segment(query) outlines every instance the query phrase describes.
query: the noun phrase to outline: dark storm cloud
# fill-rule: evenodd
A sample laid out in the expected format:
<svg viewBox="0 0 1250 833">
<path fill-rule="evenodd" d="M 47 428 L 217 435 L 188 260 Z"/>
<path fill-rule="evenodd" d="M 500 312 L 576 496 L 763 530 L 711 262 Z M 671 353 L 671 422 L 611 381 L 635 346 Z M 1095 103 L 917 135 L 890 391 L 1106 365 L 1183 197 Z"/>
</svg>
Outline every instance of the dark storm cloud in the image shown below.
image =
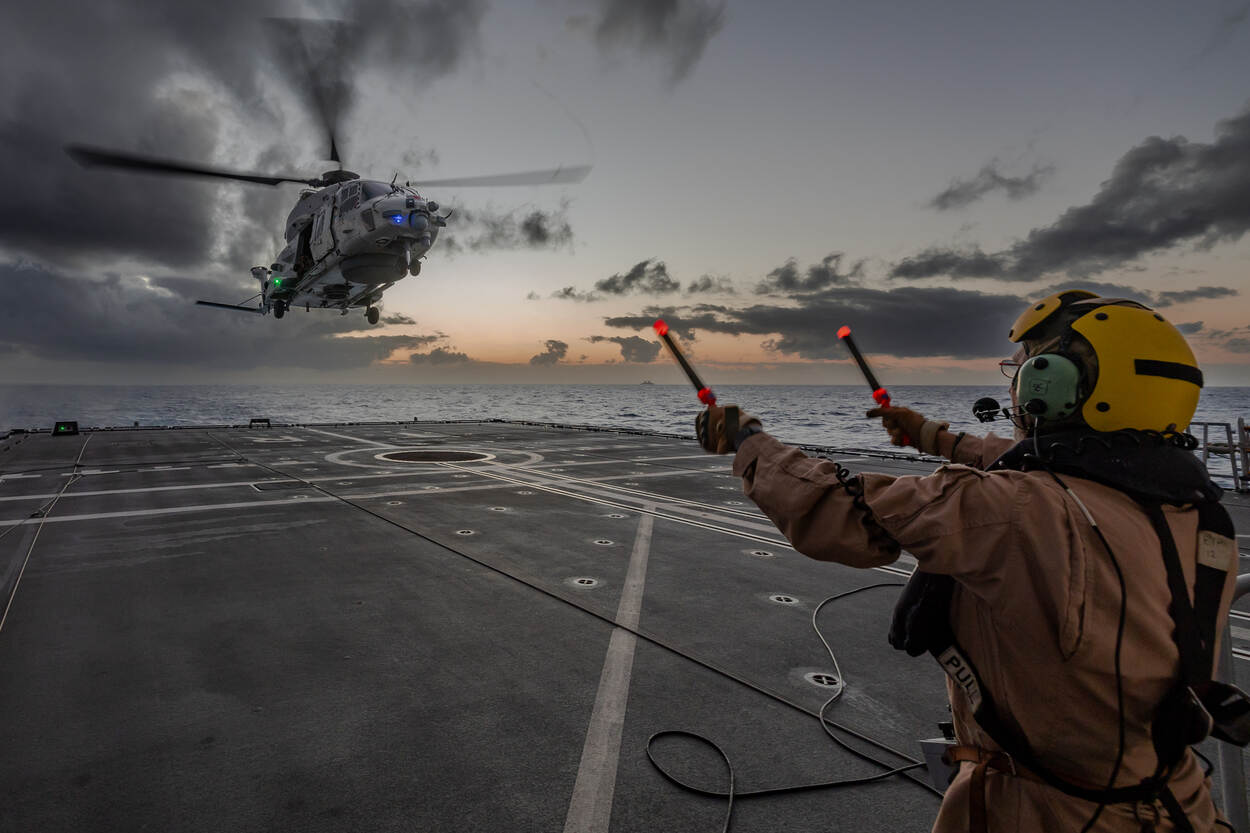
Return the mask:
<svg viewBox="0 0 1250 833">
<path fill-rule="evenodd" d="M 394 325 L 416 325 L 416 320 L 405 314 L 399 313 L 388 315 L 382 317 L 382 323 Z"/>
<path fill-rule="evenodd" d="M 628 362 L 647 363 L 654 361 L 661 347 L 660 342 L 635 336 L 615 336 L 609 337 L 596 335 L 587 337 L 586 340 L 592 343 L 608 342 L 615 343 L 620 347 L 623 359 Z"/>
<path fill-rule="evenodd" d="M 0 204 L 0 247 L 51 263 L 82 265 L 124 259 L 182 269 L 216 263 L 239 269 L 270 260 L 293 196 L 291 187 L 223 186 L 198 180 L 79 169 L 60 149 L 64 143 L 75 142 L 190 162 L 305 176 L 318 172 L 314 160 L 327 154 L 325 138 L 287 131 L 271 96 L 274 79 L 297 61 L 265 19 L 269 15 L 316 14 L 324 9 L 311 3 L 295 7 L 238 0 L 188 0 L 158 5 L 136 0 L 84 4 L 55 0 L 5 7 L 5 48 L 0 54 L 0 145 L 7 186 L 23 197 Z M 481 0 L 402 3 L 397 0 L 371 0 L 351 6 L 363 49 L 352 62 L 357 71 L 381 70 L 393 82 L 418 78 L 422 84 L 454 68 L 474 46 L 484 5 Z M 348 124 L 339 132 L 345 158 L 350 161 L 352 145 L 370 140 Z M 305 74 L 283 96 L 291 101 L 308 90 Z M 323 54 L 321 64 L 335 63 Z"/>
<path fill-rule="evenodd" d="M 1156 306 L 1167 306 L 1202 299 L 1210 299 L 1237 296 L 1239 291 L 1229 287 L 1204 286 L 1191 289 L 1162 291 L 1156 294 Z"/>
<path fill-rule="evenodd" d="M 945 275 L 955 278 L 987 277 L 1026 282 L 1050 273 L 1063 272 L 1076 276 L 1092 274 L 1122 266 L 1146 254 L 1170 249 L 1187 242 L 1203 248 L 1242 237 L 1250 227 L 1250 109 L 1218 124 L 1213 143 L 1191 142 L 1181 136 L 1168 139 L 1153 136 L 1123 155 L 1090 203 L 1069 208 L 1051 225 L 1034 229 L 1024 238 L 1002 252 L 987 254 L 979 250 L 931 249 L 894 265 L 891 278 L 922 278 Z"/>
<path fill-rule="evenodd" d="M 332 370 L 364 367 L 400 348 L 417 348 L 438 336 L 381 336 L 337 337 L 370 328 L 363 317 L 310 313 L 294 310 L 283 320 L 194 306 L 193 298 L 241 300 L 248 288 L 225 290 L 215 282 L 189 278 L 165 277 L 148 280 L 110 276 L 100 280 L 75 279 L 36 266 L 0 265 L 0 283 L 13 298 L 38 298 L 38 303 L 0 306 L 0 343 L 34 357 L 57 360 L 103 360 L 177 365 L 188 368 L 236 368 L 243 370 L 259 367 L 314 368 Z"/>
<path fill-rule="evenodd" d="M 534 355 L 529 360 L 529 364 L 537 366 L 548 366 L 556 364 L 566 356 L 568 349 L 568 344 L 562 341 L 550 339 L 545 342 L 545 352 Z"/>
<path fill-rule="evenodd" d="M 725 21 L 726 2 L 706 2 L 702 0 L 604 0 L 594 33 L 600 50 L 611 51 L 621 47 L 628 47 L 659 55 L 668 65 L 668 82 L 675 85 L 687 77 L 702 55 L 711 39 L 722 29 Z"/>
<path fill-rule="evenodd" d="M 605 296 L 623 296 L 631 294 L 665 295 L 683 291 L 680 282 L 671 276 L 664 262 L 651 258 L 637 263 L 626 272 L 614 274 L 595 283 L 593 290 L 581 291 L 572 286 L 567 286 L 551 293 L 550 297 L 561 300 L 571 300 L 581 302 L 593 302 L 603 300 Z M 690 283 L 685 290 L 685 295 L 708 294 L 737 294 L 728 278 L 705 275 Z"/>
<path fill-rule="evenodd" d="M 736 290 L 727 277 L 713 277 L 709 275 L 704 275 L 686 285 L 685 293 L 689 295 L 712 294 L 736 294 Z"/>
<path fill-rule="evenodd" d="M 771 295 L 818 292 L 837 286 L 847 286 L 863 275 L 864 260 L 856 261 L 846 273 L 839 272 L 844 257 L 843 253 L 831 253 L 823 258 L 820 264 L 809 266 L 805 272 L 800 272 L 796 259 L 790 258 L 781 266 L 771 271 L 754 289 L 756 294 Z"/>
<path fill-rule="evenodd" d="M 571 247 L 574 235 L 567 217 L 568 204 L 564 204 L 559 208 L 550 212 L 534 209 L 524 213 L 513 211 L 500 211 L 492 208 L 474 209 L 458 208 L 439 237 L 438 247 L 449 254 L 467 250 L 475 252 L 506 249 L 558 249 Z"/>
<path fill-rule="evenodd" d="M 962 250 L 933 247 L 925 250 L 919 254 L 902 260 L 893 266 L 889 274 L 890 278 L 917 279 L 945 275 L 955 278 L 1002 278 L 1007 269 L 1006 258 L 1002 255 L 988 255 L 976 247 Z"/>
<path fill-rule="evenodd" d="M 1121 298 L 1135 301 L 1150 306 L 1158 305 L 1157 297 L 1150 291 L 1127 285 L 1085 280 L 1071 280 L 1057 283 L 1031 294 L 1038 300 L 1056 293 L 1075 289 L 1086 290 L 1106 298 Z"/>
<path fill-rule="evenodd" d="M 680 284 L 670 276 L 665 263 L 654 259 L 647 259 L 636 264 L 624 274 L 616 274 L 595 283 L 595 290 L 604 294 L 620 296 L 633 293 L 650 294 L 669 294 L 680 290 Z"/>
<path fill-rule="evenodd" d="M 577 290 L 572 286 L 567 286 L 551 293 L 551 298 L 562 300 L 571 300 L 581 302 L 591 302 L 600 300 L 599 296 L 592 292 L 582 292 Z"/>
<path fill-rule="evenodd" d="M 1053 166 L 1034 166 L 1030 173 L 1021 177 L 1006 176 L 999 170 L 997 159 L 982 167 L 974 177 L 953 180 L 947 188 L 930 200 L 929 206 L 940 211 L 963 208 L 981 199 L 993 191 L 1003 191 L 1010 200 L 1019 200 L 1036 193 L 1042 182 L 1054 173 Z"/>
<path fill-rule="evenodd" d="M 811 359 L 845 358 L 847 354 L 835 335 L 842 324 L 851 326 L 864 352 L 912 357 L 945 356 L 972 358 L 999 356 L 1010 349 L 1006 333 L 1026 302 L 1021 297 L 945 288 L 907 288 L 888 291 L 852 286 L 805 298 L 801 306 L 757 305 L 738 308 L 707 305 L 688 307 L 648 307 L 639 314 L 605 318 L 606 326 L 639 330 L 650 327 L 659 316 L 684 338 L 698 331 L 742 335 L 776 336 L 763 342 L 766 349 Z"/>
<path fill-rule="evenodd" d="M 1229 287 L 1205 286 L 1182 290 L 1171 290 L 1156 292 L 1125 285 L 1082 280 L 1072 280 L 1058 283 L 1037 292 L 1035 297 L 1040 298 L 1071 289 L 1084 289 L 1108 298 L 1123 298 L 1140 302 L 1148 306 L 1160 308 L 1195 300 L 1239 296 L 1239 291 Z"/>
<path fill-rule="evenodd" d="M 427 353 L 412 353 L 409 358 L 411 363 L 421 365 L 442 365 L 472 363 L 476 361 L 465 354 L 446 347 L 437 347 Z"/>
</svg>

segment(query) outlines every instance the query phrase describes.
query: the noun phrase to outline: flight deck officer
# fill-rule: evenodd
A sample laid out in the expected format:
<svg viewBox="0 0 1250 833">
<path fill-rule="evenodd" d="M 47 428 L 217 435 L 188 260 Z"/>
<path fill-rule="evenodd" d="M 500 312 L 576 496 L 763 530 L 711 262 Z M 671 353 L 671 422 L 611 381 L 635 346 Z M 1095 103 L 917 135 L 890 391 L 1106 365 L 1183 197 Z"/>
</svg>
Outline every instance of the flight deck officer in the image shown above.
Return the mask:
<svg viewBox="0 0 1250 833">
<path fill-rule="evenodd" d="M 877 411 L 897 438 L 910 434 L 924 450 L 966 463 L 941 466 L 930 476 L 853 475 L 834 461 L 810 458 L 763 432 L 761 422 L 733 406 L 707 408 L 695 421 L 700 442 L 709 453 L 735 453 L 733 468 L 748 495 L 804 556 L 864 568 L 891 564 L 904 548 L 918 560 L 919 579 L 945 576 L 951 590 L 938 619 L 979 676 L 977 691 L 947 680 L 960 764 L 937 816 L 933 831 L 1195 831 L 1231 830 L 1214 808 L 1209 784 L 1186 740 L 1171 737 L 1184 667 L 1169 608 L 1173 600 L 1164 555 L 1169 532 L 1187 588 L 1194 588 L 1200 533 L 1223 566 L 1205 615 L 1224 623 L 1235 582 L 1236 548 L 1230 525 L 1212 531 L 1197 506 L 1219 514 L 1218 491 L 1192 453 L 1179 445 L 1196 407 L 1202 377 L 1182 334 L 1156 313 L 1134 302 L 1069 290 L 1030 306 L 1010 331 L 1024 364 L 1012 386 L 1018 424 L 1029 430 L 1025 442 L 955 435 L 915 413 Z M 1207 641 L 1200 675 L 1209 679 L 1214 640 Z M 980 690 L 992 704 L 996 722 L 985 716 Z"/>
</svg>

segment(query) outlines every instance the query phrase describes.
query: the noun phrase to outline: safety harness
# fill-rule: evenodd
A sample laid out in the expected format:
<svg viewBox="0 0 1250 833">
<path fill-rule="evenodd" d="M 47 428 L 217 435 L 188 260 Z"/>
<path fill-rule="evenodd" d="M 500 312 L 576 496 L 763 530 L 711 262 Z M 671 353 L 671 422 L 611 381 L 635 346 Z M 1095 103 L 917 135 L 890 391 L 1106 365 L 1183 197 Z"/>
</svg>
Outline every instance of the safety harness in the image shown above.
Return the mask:
<svg viewBox="0 0 1250 833">
<path fill-rule="evenodd" d="M 970 657 L 958 644 L 949 620 L 955 580 L 948 576 L 915 572 L 898 600 L 889 636 L 891 646 L 915 656 L 928 651 L 968 699 L 976 722 L 1003 752 L 994 752 L 973 746 L 956 746 L 947 752 L 949 762 L 975 762 L 970 781 L 970 820 L 973 833 L 986 832 L 985 775 L 988 768 L 1043 782 L 1066 794 L 1099 804 L 1160 803 L 1181 833 L 1193 833 L 1193 828 L 1167 782 L 1189 747 L 1210 735 L 1243 746 L 1250 740 L 1250 701 L 1236 687 L 1211 680 L 1219 607 L 1228 571 L 1236 565 L 1235 533 L 1230 517 L 1219 501 L 1220 492 L 1195 456 L 1164 437 L 1133 432 L 1095 435 L 1085 432 L 1048 438 L 1042 460 L 1035 455 L 1033 440 L 1019 444 L 988 468 L 1026 470 L 1044 467 L 1104 483 L 1127 493 L 1142 505 L 1160 542 L 1172 600 L 1169 610 L 1175 625 L 1173 636 L 1180 653 L 1180 677 L 1158 708 L 1151 728 L 1158 764 L 1154 774 L 1137 784 L 1112 788 L 1080 783 L 1053 771 L 1034 752 L 1027 738 L 1002 716 Z M 1196 579 L 1191 602 L 1178 551 L 1162 509 L 1163 503 L 1194 504 L 1199 522 Z"/>
</svg>

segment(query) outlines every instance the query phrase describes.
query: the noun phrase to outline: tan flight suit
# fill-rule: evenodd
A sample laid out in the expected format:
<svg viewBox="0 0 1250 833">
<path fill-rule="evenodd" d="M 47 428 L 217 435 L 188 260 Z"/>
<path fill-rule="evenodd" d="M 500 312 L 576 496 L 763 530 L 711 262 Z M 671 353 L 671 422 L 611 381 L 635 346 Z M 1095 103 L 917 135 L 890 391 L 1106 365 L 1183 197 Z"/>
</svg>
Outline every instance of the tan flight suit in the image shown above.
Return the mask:
<svg viewBox="0 0 1250 833">
<path fill-rule="evenodd" d="M 953 456 L 964 464 L 944 465 L 928 477 L 862 474 L 867 516 L 837 480 L 832 462 L 811 458 L 762 432 L 746 438 L 735 456 L 733 471 L 743 478 L 744 491 L 800 552 L 812 558 L 865 568 L 891 564 L 905 548 L 927 572 L 953 575 L 957 582 L 950 619 L 958 642 L 977 667 L 1005 722 L 1018 725 L 1041 761 L 1069 780 L 1095 787 L 1106 786 L 1117 753 L 1118 723 L 1114 655 L 1120 603 L 1119 585 L 1109 555 L 1074 501 L 1045 472 L 981 471 L 1014 442 L 996 437 L 964 437 Z M 1127 734 L 1124 760 L 1115 786 L 1130 786 L 1153 774 L 1156 764 L 1149 728 L 1152 714 L 1179 674 L 1179 653 L 1171 634 L 1170 597 L 1160 545 L 1143 510 L 1123 493 L 1088 480 L 1062 475 L 1099 524 L 1123 570 L 1128 597 L 1121 661 Z M 989 830 L 993 833 L 1080 831 L 1097 807 L 1031 778 L 990 769 L 986 781 Z M 1169 784 L 1197 833 L 1223 831 L 1196 757 L 1188 751 Z M 973 765 L 964 763 L 947 792 L 932 830 L 945 833 L 969 830 L 969 780 Z M 1197 512 L 1164 506 L 1191 592 L 1195 576 Z M 947 679 L 958 742 L 996 751 L 998 747 L 974 721 L 966 697 Z M 1154 819 L 1154 808 L 1107 805 L 1093 830 L 1139 833 L 1142 819 Z M 1235 582 L 1235 566 L 1224 589 L 1218 622 L 1224 623 Z M 1157 831 L 1176 829 L 1159 807 Z M 942 452 L 949 454 L 952 435 L 940 435 Z"/>
</svg>

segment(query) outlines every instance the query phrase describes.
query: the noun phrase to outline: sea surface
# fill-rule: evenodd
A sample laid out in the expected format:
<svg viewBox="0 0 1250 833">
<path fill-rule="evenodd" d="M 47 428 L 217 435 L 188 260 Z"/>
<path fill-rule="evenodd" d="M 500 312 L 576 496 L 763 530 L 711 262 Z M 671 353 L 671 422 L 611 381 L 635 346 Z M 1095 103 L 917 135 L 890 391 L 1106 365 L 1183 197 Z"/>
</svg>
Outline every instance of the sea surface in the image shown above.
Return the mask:
<svg viewBox="0 0 1250 833">
<path fill-rule="evenodd" d="M 649 384 L 602 386 L 580 385 L 164 385 L 156 386 L 18 385 L 0 385 L 0 433 L 13 428 L 50 428 L 55 420 L 75 420 L 83 427 L 135 427 L 245 424 L 254 416 L 280 423 L 503 419 L 637 429 L 693 436 L 693 420 L 701 407 L 689 386 Z M 717 386 L 720 403 L 735 403 L 761 418 L 770 433 L 787 442 L 844 448 L 891 449 L 879 421 L 865 418 L 864 412 L 874 404 L 865 386 Z M 1007 381 L 1001 386 L 899 386 L 891 389 L 896 404 L 909 406 L 930 417 L 951 422 L 952 430 L 1011 433 L 1010 423 L 979 424 L 971 414 L 971 403 L 987 395 L 1008 403 Z M 1250 421 L 1250 387 L 1211 387 L 1203 390 L 1195 420 L 1235 424 L 1239 416 Z M 1211 441 L 1225 441 L 1224 429 L 1212 429 Z"/>
</svg>

